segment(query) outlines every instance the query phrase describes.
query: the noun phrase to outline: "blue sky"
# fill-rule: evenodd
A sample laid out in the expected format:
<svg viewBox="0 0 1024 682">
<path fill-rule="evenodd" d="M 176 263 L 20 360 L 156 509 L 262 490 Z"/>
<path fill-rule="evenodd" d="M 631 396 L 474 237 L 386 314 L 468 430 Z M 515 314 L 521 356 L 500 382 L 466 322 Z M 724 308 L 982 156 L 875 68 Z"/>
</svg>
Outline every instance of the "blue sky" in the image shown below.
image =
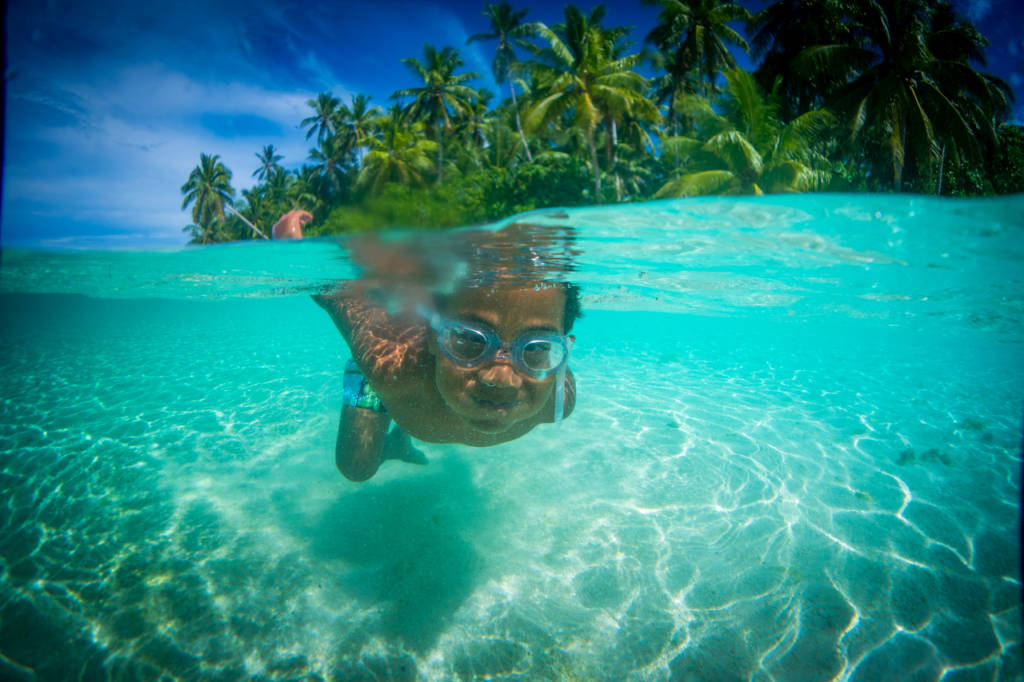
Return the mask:
<svg viewBox="0 0 1024 682">
<path fill-rule="evenodd" d="M 180 210 L 180 188 L 202 152 L 218 154 L 233 172 L 235 189 L 252 187 L 257 151 L 273 143 L 285 157 L 283 164 L 294 169 L 306 161 L 310 145 L 297 124 L 310 113 L 305 101 L 324 90 L 345 98 L 356 92 L 370 94 L 375 104 L 387 107 L 391 91 L 417 84 L 400 58 L 421 55 L 425 43 L 458 47 L 468 69 L 483 74 L 477 85 L 496 89 L 490 74 L 492 43 L 465 44 L 469 35 L 487 30 L 483 1 L 270 2 L 231 0 L 184 0 L 150 5 L 126 0 L 13 0 L 8 3 L 7 30 L 8 69 L 2 227 L 2 244 L 81 248 L 152 248 L 184 245 L 189 214 Z M 1024 58 L 1017 0 L 963 0 L 960 7 L 992 41 L 988 69 L 1020 89 Z M 639 42 L 655 22 L 658 11 L 635 0 L 609 0 L 608 24 L 635 26 L 633 37 Z M 559 21 L 562 4 L 513 2 L 515 7 L 530 8 L 527 20 Z M 1017 120 L 1023 120 L 1024 102 L 1017 102 Z M 764 0 L 752 0 L 748 6 L 756 10 Z M 576 2 L 587 10 L 597 3 Z"/>
</svg>

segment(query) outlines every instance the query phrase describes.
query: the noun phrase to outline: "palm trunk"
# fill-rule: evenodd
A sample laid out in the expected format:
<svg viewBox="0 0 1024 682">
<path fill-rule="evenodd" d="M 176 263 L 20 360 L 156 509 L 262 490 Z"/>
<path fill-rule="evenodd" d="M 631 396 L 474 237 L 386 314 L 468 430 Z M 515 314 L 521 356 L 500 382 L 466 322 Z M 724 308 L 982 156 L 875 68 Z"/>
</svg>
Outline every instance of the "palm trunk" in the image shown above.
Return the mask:
<svg viewBox="0 0 1024 682">
<path fill-rule="evenodd" d="M 612 118 L 611 123 L 612 155 L 610 169 L 614 171 L 614 176 L 616 192 L 616 202 L 622 202 L 622 181 L 617 169 L 617 122 Z"/>
<path fill-rule="evenodd" d="M 944 164 L 946 156 L 946 147 L 947 146 L 943 145 L 940 159 L 940 163 L 938 175 L 938 181 L 936 195 L 941 196 L 943 180 L 944 170 Z"/>
<path fill-rule="evenodd" d="M 268 239 L 268 237 L 261 231 L 251 222 L 232 207 L 229 205 L 227 205 L 228 210 L 240 219 L 261 237 L 264 239 Z"/>
<path fill-rule="evenodd" d="M 215 241 L 214 218 L 207 213 L 203 218 L 200 224 L 201 236 L 201 244 L 208 244 Z"/>
<path fill-rule="evenodd" d="M 594 177 L 595 197 L 595 203 L 602 204 L 602 197 L 600 171 L 598 163 L 598 155 L 595 140 L 595 133 L 594 128 L 588 128 L 586 132 L 586 137 L 590 152 L 593 173 Z"/>
<path fill-rule="evenodd" d="M 439 185 L 443 182 L 443 155 L 442 132 L 441 126 L 435 126 L 436 131 L 435 136 L 438 149 L 437 166 L 437 177 L 436 184 Z"/>
<path fill-rule="evenodd" d="M 906 160 L 906 113 L 901 111 L 901 117 L 899 133 L 899 146 L 901 153 L 901 158 L 894 160 L 894 181 L 895 191 L 898 193 L 902 191 L 902 184 L 903 176 Z"/>
<path fill-rule="evenodd" d="M 519 136 L 521 140 L 528 162 L 532 162 L 532 155 L 523 131 L 517 104 L 517 100 L 514 86 L 510 77 L 508 80 L 512 98 L 516 124 Z"/>
<path fill-rule="evenodd" d="M 609 128 L 605 138 L 606 168 L 611 172 L 613 168 L 614 148 L 614 124 L 615 126 L 614 120 L 609 120 Z"/>
<path fill-rule="evenodd" d="M 680 134 L 680 118 L 679 114 L 675 109 L 675 94 L 673 94 L 670 104 L 669 111 L 669 116 L 671 132 L 671 137 L 678 137 Z M 677 172 L 680 168 L 680 161 L 678 153 L 674 153 L 673 157 L 674 168 Z"/>
</svg>

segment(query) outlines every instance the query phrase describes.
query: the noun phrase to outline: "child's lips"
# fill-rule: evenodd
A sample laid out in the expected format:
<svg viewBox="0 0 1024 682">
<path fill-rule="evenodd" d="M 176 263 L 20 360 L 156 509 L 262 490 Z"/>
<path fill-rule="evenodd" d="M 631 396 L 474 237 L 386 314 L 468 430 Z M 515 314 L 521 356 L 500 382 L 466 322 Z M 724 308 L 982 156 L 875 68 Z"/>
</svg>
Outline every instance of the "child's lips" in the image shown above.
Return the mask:
<svg viewBox="0 0 1024 682">
<path fill-rule="evenodd" d="M 473 396 L 473 401 L 478 405 L 486 409 L 498 411 L 502 410 L 507 411 L 513 409 L 521 402 L 518 400 L 498 399 Z"/>
</svg>

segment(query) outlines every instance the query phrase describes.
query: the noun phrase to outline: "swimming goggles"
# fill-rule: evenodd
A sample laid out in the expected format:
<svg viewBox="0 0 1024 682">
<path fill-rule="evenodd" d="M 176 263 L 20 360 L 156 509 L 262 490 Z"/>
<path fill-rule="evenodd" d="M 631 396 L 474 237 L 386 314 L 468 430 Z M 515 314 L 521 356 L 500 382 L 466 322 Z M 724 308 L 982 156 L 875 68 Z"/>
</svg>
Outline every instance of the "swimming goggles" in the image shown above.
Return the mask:
<svg viewBox="0 0 1024 682">
<path fill-rule="evenodd" d="M 431 325 L 437 334 L 438 345 L 446 357 L 455 364 L 467 368 L 477 366 L 494 359 L 505 346 L 494 330 L 480 323 L 453 319 L 435 318 Z M 520 371 L 535 379 L 544 379 L 549 373 L 558 371 L 568 360 L 571 338 L 551 332 L 527 331 L 513 339 L 507 349 L 507 355 Z"/>
</svg>

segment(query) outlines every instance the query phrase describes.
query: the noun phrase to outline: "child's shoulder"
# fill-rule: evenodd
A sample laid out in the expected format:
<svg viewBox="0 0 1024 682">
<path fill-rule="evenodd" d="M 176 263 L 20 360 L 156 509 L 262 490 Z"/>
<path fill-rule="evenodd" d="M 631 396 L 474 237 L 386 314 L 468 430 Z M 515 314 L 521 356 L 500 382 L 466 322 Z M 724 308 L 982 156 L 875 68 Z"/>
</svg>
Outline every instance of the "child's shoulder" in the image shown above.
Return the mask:
<svg viewBox="0 0 1024 682">
<path fill-rule="evenodd" d="M 427 324 L 421 317 L 407 313 L 391 314 L 387 304 L 369 283 L 360 282 L 339 288 L 329 294 L 315 297 L 316 302 L 328 312 L 345 339 L 357 364 L 374 386 L 397 382 L 404 383 L 424 371 L 430 365 L 427 344 Z"/>
<path fill-rule="evenodd" d="M 430 374 L 432 365 L 426 341 L 426 331 L 422 325 L 402 325 L 388 319 L 367 321 L 353 330 L 349 343 L 353 357 L 377 391 L 397 391 L 418 386 Z"/>
</svg>

